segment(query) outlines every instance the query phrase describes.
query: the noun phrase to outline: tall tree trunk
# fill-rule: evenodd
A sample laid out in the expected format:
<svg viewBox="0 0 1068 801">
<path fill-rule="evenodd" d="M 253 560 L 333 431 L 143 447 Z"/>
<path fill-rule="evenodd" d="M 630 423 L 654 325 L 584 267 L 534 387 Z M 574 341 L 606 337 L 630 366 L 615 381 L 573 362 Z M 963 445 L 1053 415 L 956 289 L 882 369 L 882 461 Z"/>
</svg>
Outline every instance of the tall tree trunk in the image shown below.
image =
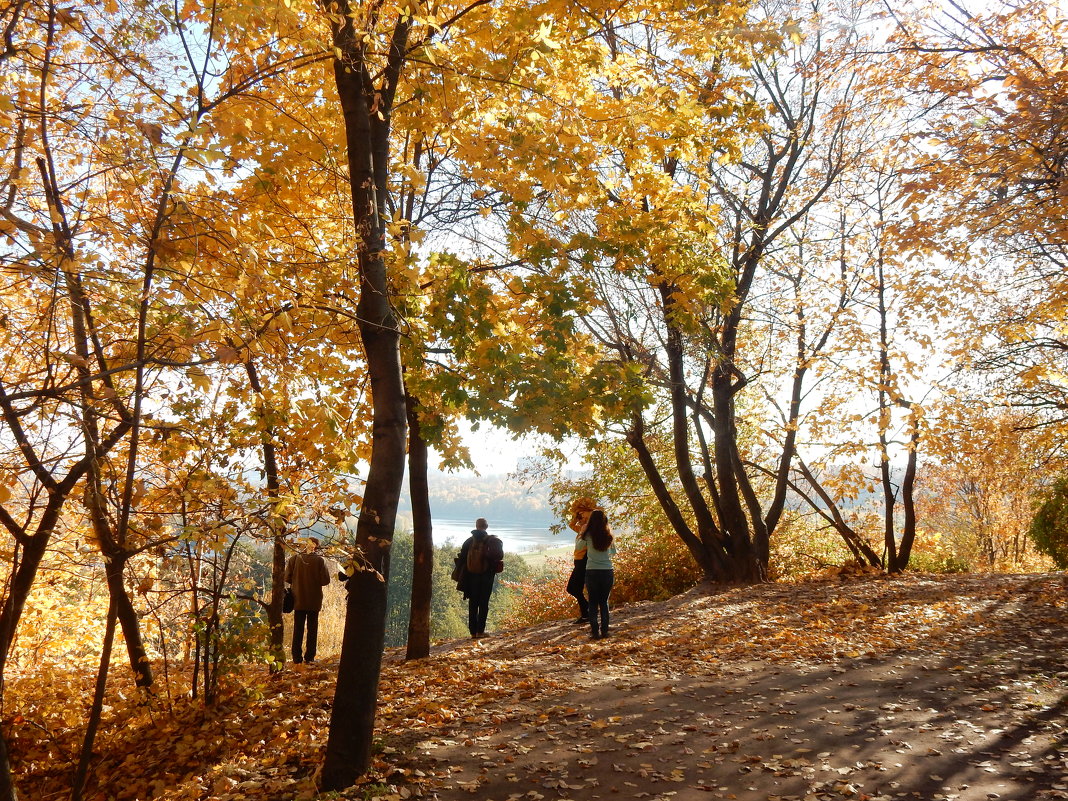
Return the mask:
<svg viewBox="0 0 1068 801">
<path fill-rule="evenodd" d="M 762 564 L 753 540 L 751 525 L 742 501 L 748 479 L 739 455 L 735 414 L 735 395 L 748 383 L 734 365 L 742 311 L 765 247 L 762 230 L 757 229 L 749 246 L 739 258 L 738 277 L 735 288 L 735 306 L 723 317 L 720 327 L 717 358 L 711 377 L 713 451 L 720 505 L 720 523 L 734 566 L 735 582 L 760 582 L 766 580 L 766 564 Z"/>
<path fill-rule="evenodd" d="M 385 242 L 382 208 L 387 173 L 391 107 L 405 59 L 411 16 L 399 22 L 395 29 L 386 66 L 377 90 L 366 60 L 366 43 L 354 27 L 347 2 L 334 9 L 334 77 L 344 116 L 351 197 L 358 244 L 360 291 L 357 313 L 370 382 L 372 403 L 372 447 L 363 499 L 358 519 L 352 577 L 348 581 L 347 615 L 321 784 L 323 791 L 340 790 L 352 785 L 370 766 L 377 694 L 385 632 L 389 548 L 392 542 L 405 463 L 406 433 L 406 408 L 400 349 L 400 332 L 393 311 L 387 267 L 383 257 Z"/>
<path fill-rule="evenodd" d="M 418 415 L 418 401 L 409 394 L 407 398 L 408 432 L 408 459 L 409 481 L 413 521 L 413 567 L 409 621 L 406 652 L 406 658 L 410 660 L 429 657 L 430 647 L 430 623 L 433 577 L 433 544 L 432 521 L 427 477 L 428 463 L 428 446 L 422 436 Z"/>
<path fill-rule="evenodd" d="M 883 255 L 881 249 L 876 260 L 875 273 L 880 330 L 879 336 L 878 393 L 878 417 L 879 467 L 884 499 L 884 567 L 892 571 L 898 560 L 895 520 L 896 495 L 893 485 L 889 448 L 890 444 L 889 435 L 892 422 L 892 400 L 890 396 L 892 373 L 889 356 L 889 340 Z"/>
<path fill-rule="evenodd" d="M 70 305 L 74 347 L 81 360 L 78 371 L 81 382 L 81 415 L 87 466 L 85 504 L 102 554 L 106 561 L 105 571 L 110 600 L 120 623 L 136 685 L 143 689 L 151 688 L 155 679 L 140 630 L 140 622 L 123 581 L 123 570 L 130 555 L 124 547 L 132 503 L 133 485 L 136 473 L 137 448 L 143 380 L 145 319 L 152 278 L 152 260 L 151 255 L 142 286 L 142 296 L 139 308 L 138 349 L 133 413 L 119 407 L 119 413 L 131 422 L 131 439 L 116 528 L 108 517 L 101 463 L 104 454 L 100 445 L 99 420 L 91 390 L 93 376 L 88 366 L 93 362 L 93 318 L 89 301 L 83 287 L 80 274 L 64 268 L 64 279 Z M 65 252 L 73 259 L 74 250 L 65 227 L 59 225 Z M 47 180 L 48 170 L 42 165 L 42 176 Z M 58 199 L 52 203 L 58 209 Z"/>
<path fill-rule="evenodd" d="M 733 440 L 733 385 L 727 399 L 728 405 L 726 414 L 717 406 L 712 420 L 714 437 L 717 496 L 719 517 L 718 526 L 693 470 L 693 458 L 690 445 L 689 401 L 686 389 L 684 335 L 676 318 L 675 297 L 678 288 L 667 282 L 660 282 L 657 286 L 661 299 L 666 336 L 665 348 L 670 384 L 669 388 L 672 413 L 672 437 L 675 467 L 697 528 L 696 534 L 709 558 L 718 564 L 708 577 L 733 583 L 762 581 L 765 574 L 752 544 L 749 521 L 742 507 L 741 498 L 742 489 L 737 479 L 740 466 Z M 716 378 L 723 370 L 718 364 L 713 371 L 712 397 L 717 398 Z M 731 385 L 731 377 L 727 374 L 727 383 Z"/>
<path fill-rule="evenodd" d="M 392 542 L 404 466 L 405 444 L 405 406 L 396 329 L 373 331 L 370 323 L 360 323 L 372 385 L 374 432 L 369 470 L 357 526 L 353 576 L 347 582 L 348 594 L 343 641 L 321 784 L 323 791 L 340 790 L 350 786 L 370 767 L 377 694 L 385 636 L 388 565 L 388 550 Z M 361 299 L 360 320 L 374 320 Z M 365 286 L 363 298 L 372 295 Z"/>
<path fill-rule="evenodd" d="M 270 648 L 274 658 L 274 669 L 280 669 L 285 662 L 283 610 L 285 555 L 284 539 L 286 530 L 286 520 L 277 511 L 281 488 L 274 437 L 274 428 L 268 425 L 263 428 L 262 441 L 263 460 L 268 494 L 268 523 L 272 544 L 272 574 L 270 599 L 267 606 Z M 250 357 L 244 364 L 253 391 L 262 398 L 263 389 L 255 363 Z"/>
<path fill-rule="evenodd" d="M 711 542 L 721 538 L 719 529 L 693 471 L 693 458 L 690 447 L 690 433 L 685 374 L 683 334 L 675 320 L 674 298 L 677 287 L 661 282 L 658 287 L 661 296 L 665 327 L 667 336 L 665 348 L 669 372 L 672 419 L 672 440 L 675 464 L 679 478 L 696 523 L 698 536 L 708 549 Z M 724 572 L 730 573 L 733 569 L 727 560 L 722 566 Z M 714 558 L 723 559 L 719 554 L 713 553 Z"/>
</svg>

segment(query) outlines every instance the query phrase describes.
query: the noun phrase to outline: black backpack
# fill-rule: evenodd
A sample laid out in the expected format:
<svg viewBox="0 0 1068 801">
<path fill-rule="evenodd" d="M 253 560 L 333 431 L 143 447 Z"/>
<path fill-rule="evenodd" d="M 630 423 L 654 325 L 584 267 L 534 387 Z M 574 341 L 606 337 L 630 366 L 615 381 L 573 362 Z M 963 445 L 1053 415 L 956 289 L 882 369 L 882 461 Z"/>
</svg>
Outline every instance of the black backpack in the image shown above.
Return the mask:
<svg viewBox="0 0 1068 801">
<path fill-rule="evenodd" d="M 504 568 L 504 561 L 503 563 L 504 551 L 502 539 L 490 534 L 485 540 L 484 551 L 484 557 L 487 565 L 494 573 L 501 573 Z"/>
</svg>

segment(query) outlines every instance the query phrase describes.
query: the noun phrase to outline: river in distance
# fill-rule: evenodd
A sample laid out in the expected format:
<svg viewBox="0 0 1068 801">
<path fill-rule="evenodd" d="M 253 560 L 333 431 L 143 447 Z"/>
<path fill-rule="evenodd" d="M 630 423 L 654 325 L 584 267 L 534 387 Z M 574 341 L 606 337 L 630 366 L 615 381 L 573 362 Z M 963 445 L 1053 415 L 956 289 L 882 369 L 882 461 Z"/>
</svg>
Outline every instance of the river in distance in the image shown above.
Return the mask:
<svg viewBox="0 0 1068 801">
<path fill-rule="evenodd" d="M 554 536 L 547 523 L 543 525 L 503 520 L 490 520 L 488 531 L 502 539 L 506 552 L 519 553 L 572 545 L 574 533 L 567 529 Z M 452 544 L 458 548 L 470 534 L 475 521 L 445 518 L 433 518 L 433 541 L 439 545 Z M 409 528 L 411 522 L 405 521 Z"/>
</svg>

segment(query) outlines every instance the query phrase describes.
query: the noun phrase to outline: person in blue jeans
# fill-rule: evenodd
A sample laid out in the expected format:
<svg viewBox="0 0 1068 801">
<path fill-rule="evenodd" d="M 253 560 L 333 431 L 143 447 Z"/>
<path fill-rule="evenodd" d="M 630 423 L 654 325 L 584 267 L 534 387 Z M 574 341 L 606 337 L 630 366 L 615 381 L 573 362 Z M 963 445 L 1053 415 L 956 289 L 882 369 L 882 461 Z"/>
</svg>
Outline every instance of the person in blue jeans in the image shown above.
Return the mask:
<svg viewBox="0 0 1068 801">
<path fill-rule="evenodd" d="M 581 536 L 586 542 L 587 565 L 585 578 L 589 609 L 589 617 L 592 639 L 601 639 L 609 635 L 609 612 L 608 601 L 614 582 L 614 572 L 612 558 L 616 552 L 611 531 L 604 510 L 596 509 L 590 513 L 588 522 Z"/>
</svg>

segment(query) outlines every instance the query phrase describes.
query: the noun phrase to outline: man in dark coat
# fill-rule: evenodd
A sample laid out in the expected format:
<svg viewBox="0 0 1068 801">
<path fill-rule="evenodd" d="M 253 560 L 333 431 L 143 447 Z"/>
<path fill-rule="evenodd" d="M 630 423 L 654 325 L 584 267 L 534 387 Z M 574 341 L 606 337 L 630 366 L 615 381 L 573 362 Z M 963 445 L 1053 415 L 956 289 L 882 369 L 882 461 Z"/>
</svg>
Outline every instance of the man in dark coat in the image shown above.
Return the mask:
<svg viewBox="0 0 1068 801">
<path fill-rule="evenodd" d="M 323 587 L 329 584 L 330 578 L 325 560 L 318 552 L 319 540 L 311 536 L 305 543 L 304 552 L 296 554 L 290 558 L 285 568 L 284 581 L 291 586 L 294 599 L 294 621 L 292 645 L 292 660 L 297 664 L 313 662 L 316 654 L 319 615 L 323 602 Z M 305 627 L 307 631 L 307 643 L 304 645 Z"/>
<path fill-rule="evenodd" d="M 471 535 L 463 544 L 457 561 L 461 569 L 459 588 L 468 600 L 469 628 L 472 638 L 477 639 L 484 638 L 490 597 L 493 590 L 495 575 L 504 550 L 499 538 L 488 534 L 488 522 L 483 518 L 479 518 Z"/>
</svg>

